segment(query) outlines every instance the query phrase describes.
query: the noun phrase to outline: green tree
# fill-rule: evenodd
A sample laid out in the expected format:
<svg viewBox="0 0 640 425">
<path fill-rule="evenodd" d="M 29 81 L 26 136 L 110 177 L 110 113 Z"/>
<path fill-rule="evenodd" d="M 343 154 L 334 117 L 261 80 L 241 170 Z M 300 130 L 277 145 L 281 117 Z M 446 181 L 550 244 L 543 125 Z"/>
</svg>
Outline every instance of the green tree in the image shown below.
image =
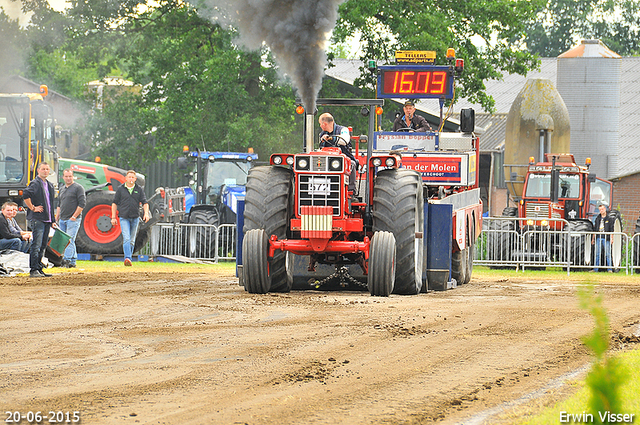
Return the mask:
<svg viewBox="0 0 640 425">
<path fill-rule="evenodd" d="M 0 48 L 0 76 L 7 76 L 18 73 L 24 67 L 23 64 L 24 57 L 22 53 L 25 49 L 27 45 L 26 35 L 21 30 L 17 19 L 13 20 L 5 13 L 3 8 L 0 7 L 0 40 L 2 40 L 2 48 Z M 0 82 L 4 78 L 0 77 Z"/>
<path fill-rule="evenodd" d="M 637 1 L 621 0 L 596 1 L 591 0 L 551 0 L 540 6 L 534 18 L 529 22 L 526 39 L 527 46 L 533 52 L 545 57 L 555 57 L 568 50 L 579 43 L 580 39 L 601 39 L 609 48 L 622 55 L 636 55 L 640 54 L 639 38 L 640 34 L 640 7 Z"/>
<path fill-rule="evenodd" d="M 539 65 L 534 55 L 525 50 L 524 39 L 526 28 L 526 22 L 530 21 L 541 4 L 541 0 L 499 0 L 491 2 L 471 0 L 465 2 L 424 0 L 400 0 L 391 2 L 386 0 L 348 0 L 340 6 L 340 18 L 333 35 L 334 42 L 343 43 L 354 36 L 359 37 L 361 49 L 358 55 L 363 61 L 373 59 L 383 63 L 392 63 L 395 50 L 431 50 L 437 53 L 436 63 L 446 64 L 445 55 L 447 48 L 454 48 L 458 57 L 465 59 L 465 71 L 457 86 L 457 95 L 479 103 L 487 110 L 493 110 L 494 100 L 485 93 L 484 80 L 501 78 L 503 73 L 516 73 L 523 74 Z M 375 87 L 373 77 L 363 66 L 361 76 L 356 82 L 361 87 Z"/>
<path fill-rule="evenodd" d="M 264 158 L 274 151 L 296 151 L 302 126 L 294 120 L 294 92 L 290 85 L 280 77 L 268 51 L 246 52 L 237 47 L 234 29 L 225 29 L 199 16 L 193 7 L 176 0 L 159 1 L 151 8 L 143 1 L 72 1 L 70 9 L 63 14 L 51 10 L 44 0 L 23 0 L 23 8 L 34 12 L 33 25 L 26 30 L 30 45 L 26 73 L 29 78 L 47 82 L 51 88 L 85 103 L 87 112 L 83 128 L 77 130 L 105 162 L 125 168 L 141 166 L 158 158 L 170 158 L 178 155 L 183 145 L 210 150 L 245 150 L 251 146 Z M 109 99 L 99 99 L 86 88 L 86 82 L 109 76 L 117 76 L 133 81 L 137 89 L 109 91 Z M 104 108 L 93 108 L 100 101 Z"/>
</svg>

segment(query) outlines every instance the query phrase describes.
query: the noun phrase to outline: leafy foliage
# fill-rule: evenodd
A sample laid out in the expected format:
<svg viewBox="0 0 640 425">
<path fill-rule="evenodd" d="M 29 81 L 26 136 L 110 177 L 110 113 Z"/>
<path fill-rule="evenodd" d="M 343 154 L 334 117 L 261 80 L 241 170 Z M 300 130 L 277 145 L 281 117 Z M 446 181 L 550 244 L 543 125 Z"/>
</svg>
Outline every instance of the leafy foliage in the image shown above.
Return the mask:
<svg viewBox="0 0 640 425">
<path fill-rule="evenodd" d="M 488 79 L 500 79 L 503 72 L 524 74 L 527 70 L 538 66 L 538 61 L 532 54 L 524 50 L 525 22 L 531 19 L 540 6 L 540 0 L 501 0 L 490 2 L 471 0 L 466 2 L 425 0 L 415 1 L 402 0 L 390 2 L 385 0 L 371 0 L 364 2 L 357 0 L 348 0 L 340 6 L 340 19 L 334 33 L 334 41 L 344 43 L 352 36 L 359 36 L 362 45 L 358 57 L 364 61 L 373 59 L 383 63 L 392 63 L 395 50 L 431 50 L 437 53 L 436 63 L 446 64 L 445 51 L 450 47 L 456 50 L 457 56 L 465 59 L 465 72 L 458 84 L 458 96 L 480 103 L 489 111 L 493 108 L 494 100 L 484 92 L 484 81 Z M 373 77 L 363 66 L 361 76 L 357 83 L 362 87 L 375 88 Z"/>
<path fill-rule="evenodd" d="M 581 38 L 600 39 L 611 49 L 621 55 L 640 55 L 640 7 L 637 1 L 621 0 L 596 1 L 590 0 L 550 0 L 545 4 L 541 5 L 536 14 L 535 18 L 529 22 L 526 40 L 528 48 L 533 52 L 546 57 L 555 57 L 578 44 Z"/>
<path fill-rule="evenodd" d="M 167 0 L 148 7 L 145 1 L 131 0 L 120 2 L 75 0 L 65 14 L 53 11 L 45 0 L 23 0 L 23 8 L 34 12 L 31 26 L 19 34 L 26 34 L 30 45 L 24 72 L 28 78 L 47 82 L 51 88 L 85 104 L 86 118 L 82 126 L 74 131 L 93 147 L 93 154 L 101 156 L 105 162 L 125 168 L 136 168 L 154 160 L 175 157 L 181 153 L 183 145 L 209 150 L 246 150 L 251 146 L 264 158 L 274 151 L 293 150 L 301 130 L 294 120 L 294 93 L 290 85 L 283 81 L 267 51 L 244 52 L 235 43 L 236 34 L 233 29 L 225 29 L 199 16 L 193 7 L 179 1 Z M 116 75 L 136 84 L 124 89 L 107 87 L 101 92 L 87 90 L 86 82 Z M 0 32 L 3 27 L 0 15 Z"/>
<path fill-rule="evenodd" d="M 602 423 L 599 413 L 607 412 L 616 413 L 622 413 L 621 406 L 620 387 L 624 382 L 626 376 L 618 359 L 607 354 L 609 347 L 610 334 L 608 317 L 604 308 L 602 297 L 594 295 L 594 289 L 592 285 L 579 291 L 580 306 L 591 314 L 594 319 L 595 325 L 592 333 L 583 338 L 584 344 L 593 352 L 595 359 L 591 369 L 586 378 L 586 382 L 591 391 L 590 407 L 595 423 Z"/>
</svg>

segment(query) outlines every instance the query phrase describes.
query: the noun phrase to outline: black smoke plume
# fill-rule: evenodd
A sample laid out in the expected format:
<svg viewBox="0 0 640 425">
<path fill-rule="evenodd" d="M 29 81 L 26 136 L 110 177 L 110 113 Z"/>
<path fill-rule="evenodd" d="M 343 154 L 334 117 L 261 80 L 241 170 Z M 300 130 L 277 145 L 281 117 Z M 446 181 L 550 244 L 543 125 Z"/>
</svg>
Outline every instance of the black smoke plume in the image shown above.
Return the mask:
<svg viewBox="0 0 640 425">
<path fill-rule="evenodd" d="M 326 58 L 325 49 L 329 34 L 336 24 L 338 5 L 344 0 L 252 0 L 220 1 L 212 0 L 208 3 L 233 22 L 240 32 L 241 40 L 248 48 L 259 49 L 264 42 L 270 48 L 283 72 L 291 78 L 307 111 L 314 111 L 317 95 L 321 87 Z"/>
</svg>

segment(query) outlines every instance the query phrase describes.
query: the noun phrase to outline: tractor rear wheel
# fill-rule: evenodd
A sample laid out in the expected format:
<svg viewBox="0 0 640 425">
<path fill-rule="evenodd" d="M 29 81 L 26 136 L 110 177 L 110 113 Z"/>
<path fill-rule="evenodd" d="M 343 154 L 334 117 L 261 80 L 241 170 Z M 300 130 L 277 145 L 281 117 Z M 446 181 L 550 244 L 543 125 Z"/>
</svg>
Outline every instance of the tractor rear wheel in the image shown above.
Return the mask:
<svg viewBox="0 0 640 425">
<path fill-rule="evenodd" d="M 268 239 L 274 234 L 279 239 L 284 239 L 288 237 L 289 221 L 292 215 L 293 203 L 292 189 L 293 185 L 293 172 L 287 168 L 268 166 L 258 166 L 251 169 L 247 177 L 244 217 L 244 233 L 256 229 L 264 229 Z M 269 270 L 270 290 L 278 292 L 290 292 L 293 283 L 287 272 L 286 252 L 276 250 L 273 258 L 269 260 Z M 248 253 L 242 252 L 245 263 Z"/>
<path fill-rule="evenodd" d="M 467 250 L 467 272 L 463 284 L 466 284 L 470 282 L 473 270 L 473 262 L 475 258 L 475 241 L 468 243 Z"/>
<path fill-rule="evenodd" d="M 511 255 L 513 251 L 517 249 L 517 235 L 514 234 L 515 226 L 515 221 L 493 218 L 488 223 L 487 246 L 487 252 L 486 259 L 494 261 L 509 262 L 512 260 Z M 508 207 L 503 210 L 503 217 L 513 217 L 517 212 L 516 207 Z M 494 269 L 504 268 L 506 266 L 489 266 Z"/>
<path fill-rule="evenodd" d="M 612 246 L 611 250 L 612 264 L 615 271 L 618 271 L 620 267 L 622 259 L 622 247 L 623 243 L 622 235 L 619 234 L 611 236 L 612 240 Z M 614 218 L 614 232 L 621 233 L 623 229 L 622 227 L 621 216 L 620 211 L 616 210 L 611 210 L 608 214 L 610 218 Z"/>
<path fill-rule="evenodd" d="M 219 215 L 216 209 L 200 209 L 191 212 L 189 215 L 188 223 L 196 226 L 188 226 L 188 236 L 186 239 L 189 257 L 196 258 L 215 258 L 216 229 L 219 224 Z"/>
<path fill-rule="evenodd" d="M 459 286 L 467 282 L 467 274 L 468 248 L 454 252 L 453 252 L 452 256 L 451 267 L 451 272 L 452 276 L 456 281 Z"/>
<path fill-rule="evenodd" d="M 422 285 L 422 278 L 424 259 L 424 240 L 422 236 L 424 227 L 424 208 L 422 182 L 421 175 L 412 170 L 404 169 L 389 169 L 378 172 L 373 191 L 373 231 L 385 231 L 390 232 L 394 235 L 396 243 L 396 257 L 397 261 L 395 281 L 393 292 L 397 294 L 413 295 L 420 292 Z"/>
<path fill-rule="evenodd" d="M 269 272 L 268 251 L 269 245 L 267 235 L 263 229 L 255 229 L 247 232 L 244 237 L 243 242 L 244 263 L 243 270 L 243 277 L 244 287 L 247 292 L 252 293 L 264 294 L 268 292 L 270 288 Z"/>
<path fill-rule="evenodd" d="M 587 220 L 569 221 L 569 231 L 571 235 L 571 241 L 569 257 L 572 266 L 581 266 L 590 265 L 591 261 L 591 235 L 585 234 L 593 231 L 593 226 L 591 222 Z"/>
<path fill-rule="evenodd" d="M 367 284 L 369 291 L 372 296 L 389 296 L 393 290 L 396 270 L 396 243 L 395 238 L 391 232 L 375 232 L 371 241 L 369 257 L 368 280 Z"/>
<path fill-rule="evenodd" d="M 111 221 L 111 207 L 115 193 L 111 191 L 96 191 L 88 194 L 85 207 L 83 211 L 83 218 L 76 239 L 76 245 L 79 252 L 94 254 L 111 254 L 122 253 L 122 241 L 121 230 L 119 224 L 112 226 Z"/>
</svg>

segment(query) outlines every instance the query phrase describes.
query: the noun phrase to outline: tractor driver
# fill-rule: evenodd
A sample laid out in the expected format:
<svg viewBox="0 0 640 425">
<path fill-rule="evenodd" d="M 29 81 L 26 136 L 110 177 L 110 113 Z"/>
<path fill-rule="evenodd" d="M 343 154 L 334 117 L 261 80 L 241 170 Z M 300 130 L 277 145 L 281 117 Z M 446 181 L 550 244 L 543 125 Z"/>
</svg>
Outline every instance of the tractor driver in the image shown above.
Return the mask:
<svg viewBox="0 0 640 425">
<path fill-rule="evenodd" d="M 319 124 L 322 131 L 319 136 L 320 142 L 320 148 L 327 147 L 339 147 L 344 155 L 345 155 L 351 159 L 351 168 L 349 180 L 348 190 L 354 193 L 355 188 L 356 174 L 358 162 L 352 152 L 352 145 L 351 143 L 349 129 L 346 127 L 336 124 L 332 115 L 328 113 L 322 113 L 319 118 Z"/>
<path fill-rule="evenodd" d="M 421 132 L 433 131 L 433 129 L 424 117 L 415 113 L 416 108 L 413 101 L 407 100 L 403 107 L 404 115 L 398 114 L 394 122 L 393 127 L 394 132 L 400 131 Z"/>
</svg>

